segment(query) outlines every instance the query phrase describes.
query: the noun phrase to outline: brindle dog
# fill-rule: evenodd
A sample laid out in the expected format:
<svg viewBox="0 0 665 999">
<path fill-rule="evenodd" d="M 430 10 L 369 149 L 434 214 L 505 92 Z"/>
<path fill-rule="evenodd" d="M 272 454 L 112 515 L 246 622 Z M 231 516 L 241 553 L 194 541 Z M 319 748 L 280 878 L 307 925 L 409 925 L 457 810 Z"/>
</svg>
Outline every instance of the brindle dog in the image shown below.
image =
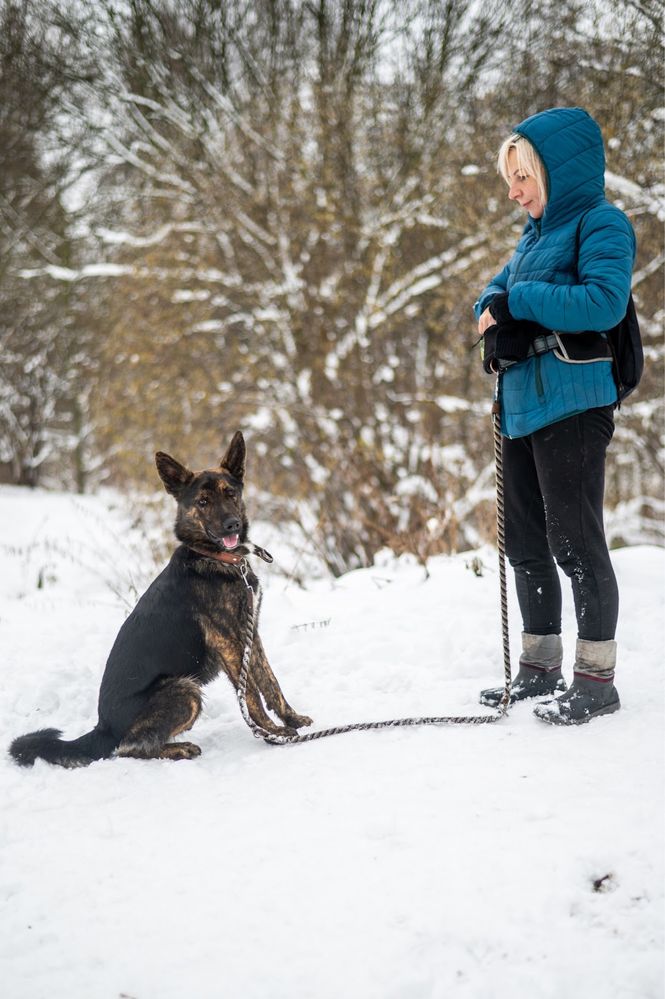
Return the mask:
<svg viewBox="0 0 665 999">
<path fill-rule="evenodd" d="M 155 579 L 122 626 L 111 651 L 101 683 L 96 728 L 72 742 L 61 740 L 57 729 L 46 729 L 14 739 L 9 752 L 19 764 L 29 766 L 38 758 L 67 767 L 77 767 L 114 755 L 144 759 L 191 759 L 201 754 L 198 746 L 190 742 L 173 742 L 176 736 L 190 729 L 201 712 L 202 687 L 224 671 L 237 690 L 244 643 L 244 630 L 248 609 L 248 590 L 237 568 L 249 528 L 242 495 L 245 472 L 245 443 L 241 432 L 236 432 L 219 468 L 194 473 L 163 452 L 156 453 L 157 469 L 166 489 L 177 500 L 176 536 L 181 543 L 163 572 Z M 285 700 L 257 634 L 253 645 L 247 691 L 247 706 L 252 719 L 272 734 L 293 735 L 299 727 L 312 724 L 309 717 L 297 714 Z M 277 725 L 267 714 L 261 699 L 285 724 Z M 248 581 L 256 589 L 257 581 L 250 569 Z"/>
</svg>

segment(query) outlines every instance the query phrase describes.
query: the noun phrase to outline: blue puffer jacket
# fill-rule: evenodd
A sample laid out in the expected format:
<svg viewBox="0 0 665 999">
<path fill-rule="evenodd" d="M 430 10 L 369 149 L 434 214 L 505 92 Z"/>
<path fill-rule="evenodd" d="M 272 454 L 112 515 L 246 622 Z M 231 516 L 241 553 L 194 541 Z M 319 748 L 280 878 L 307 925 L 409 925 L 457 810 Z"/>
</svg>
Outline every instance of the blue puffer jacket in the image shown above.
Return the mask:
<svg viewBox="0 0 665 999">
<path fill-rule="evenodd" d="M 540 156 L 547 171 L 548 201 L 541 220 L 529 218 L 512 258 L 482 293 L 474 308 L 478 318 L 496 294 L 507 291 L 510 313 L 517 319 L 531 320 L 558 332 L 605 331 L 617 324 L 626 312 L 635 255 L 635 237 L 627 217 L 604 198 L 604 152 L 601 131 L 593 118 L 580 108 L 556 108 L 533 115 L 514 130 L 528 139 Z M 521 437 L 575 413 L 617 402 L 617 393 L 608 359 L 571 363 L 552 351 L 511 366 L 500 376 L 498 389 L 502 407 L 502 432 L 509 437 Z"/>
</svg>

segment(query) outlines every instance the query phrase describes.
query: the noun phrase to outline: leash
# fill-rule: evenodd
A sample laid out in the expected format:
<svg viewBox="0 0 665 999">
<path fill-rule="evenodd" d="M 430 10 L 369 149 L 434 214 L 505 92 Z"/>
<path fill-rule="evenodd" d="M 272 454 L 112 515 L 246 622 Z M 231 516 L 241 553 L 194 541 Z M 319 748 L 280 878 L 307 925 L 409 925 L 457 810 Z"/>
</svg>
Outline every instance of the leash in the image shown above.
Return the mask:
<svg viewBox="0 0 665 999">
<path fill-rule="evenodd" d="M 501 619 L 504 669 L 504 691 L 498 709 L 501 717 L 506 714 L 510 706 L 511 675 L 506 570 L 505 541 L 505 514 L 500 402 L 495 398 L 492 409 L 494 453 L 495 457 L 497 543 L 499 562 Z"/>
<path fill-rule="evenodd" d="M 239 706 L 243 718 L 255 737 L 277 745 L 308 742 L 347 732 L 387 728 L 458 724 L 469 725 L 492 724 L 502 719 L 507 714 L 510 704 L 511 674 L 505 557 L 505 520 L 503 486 L 503 470 L 499 402 L 495 401 L 492 408 L 497 502 L 497 541 L 499 556 L 501 612 L 504 667 L 504 692 L 495 714 L 485 715 L 415 717 L 369 722 L 354 723 L 302 734 L 280 735 L 268 731 L 254 721 L 249 714 L 246 701 L 246 693 L 255 628 L 255 606 L 260 600 L 260 582 L 255 592 L 249 580 L 249 566 L 244 554 L 237 564 L 238 569 L 247 589 L 248 608 L 241 668 L 237 691 Z M 269 553 L 252 545 L 253 553 L 265 558 Z"/>
</svg>

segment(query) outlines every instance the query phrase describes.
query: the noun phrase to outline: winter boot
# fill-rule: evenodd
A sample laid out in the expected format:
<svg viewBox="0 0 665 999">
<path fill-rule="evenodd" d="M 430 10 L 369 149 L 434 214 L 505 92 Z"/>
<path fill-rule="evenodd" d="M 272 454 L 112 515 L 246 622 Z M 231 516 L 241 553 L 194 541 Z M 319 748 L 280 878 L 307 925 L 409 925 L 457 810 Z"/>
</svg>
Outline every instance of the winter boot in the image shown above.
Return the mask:
<svg viewBox="0 0 665 999">
<path fill-rule="evenodd" d="M 620 709 L 619 695 L 614 685 L 614 673 L 616 661 L 616 641 L 597 641 L 577 640 L 573 683 L 566 693 L 559 697 L 536 706 L 533 711 L 539 719 L 551 724 L 562 725 L 577 725 L 586 723 L 596 716 L 612 713 Z"/>
<path fill-rule="evenodd" d="M 511 686 L 510 702 L 514 703 L 528 698 L 550 695 L 567 689 L 561 671 L 561 666 L 563 654 L 561 636 L 553 634 L 541 636 L 522 632 L 522 653 L 519 660 L 519 670 Z M 492 707 L 498 707 L 504 692 L 503 688 L 491 688 L 482 691 L 480 695 L 480 703 Z"/>
</svg>

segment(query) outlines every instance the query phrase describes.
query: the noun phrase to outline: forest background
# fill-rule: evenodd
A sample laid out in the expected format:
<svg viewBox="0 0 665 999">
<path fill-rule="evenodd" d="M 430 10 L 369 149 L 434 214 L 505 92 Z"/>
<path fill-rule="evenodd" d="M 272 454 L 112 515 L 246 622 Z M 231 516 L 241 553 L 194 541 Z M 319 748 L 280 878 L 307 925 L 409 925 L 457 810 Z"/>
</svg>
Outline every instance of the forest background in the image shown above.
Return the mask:
<svg viewBox="0 0 665 999">
<path fill-rule="evenodd" d="M 125 490 L 157 487 L 152 455 L 159 448 L 196 467 L 210 465 L 237 427 L 249 438 L 254 510 L 290 530 L 301 531 L 333 574 L 370 563 L 380 547 L 427 556 L 474 547 L 493 535 L 492 382 L 481 370 L 472 307 L 478 292 L 508 257 L 524 222 L 495 170 L 496 149 L 515 123 L 547 106 L 582 105 L 598 119 L 606 140 L 608 197 L 628 213 L 638 238 L 634 291 L 645 344 L 646 372 L 640 388 L 620 410 L 608 470 L 608 530 L 612 544 L 663 543 L 663 462 L 663 25 L 661 0 L 547 0 L 516 5 L 500 0 L 227 0 L 59 0 L 0 0 L 0 482 L 88 491 L 107 484 Z"/>
</svg>

